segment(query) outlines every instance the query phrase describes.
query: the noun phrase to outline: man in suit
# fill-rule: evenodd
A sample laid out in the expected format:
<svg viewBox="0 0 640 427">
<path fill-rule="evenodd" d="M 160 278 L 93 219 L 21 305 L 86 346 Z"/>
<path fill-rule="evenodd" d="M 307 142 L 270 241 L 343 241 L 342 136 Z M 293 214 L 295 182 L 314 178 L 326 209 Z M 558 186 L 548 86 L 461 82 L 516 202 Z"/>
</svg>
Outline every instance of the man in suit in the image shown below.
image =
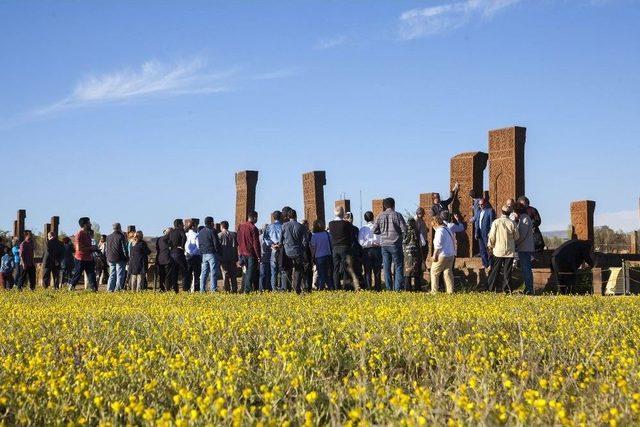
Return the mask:
<svg viewBox="0 0 640 427">
<path fill-rule="evenodd" d="M 495 218 L 495 213 L 487 200 L 483 198 L 479 201 L 478 206 L 479 209 L 476 215 L 473 219 L 475 230 L 475 236 L 479 243 L 480 255 L 482 259 L 483 266 L 487 268 L 491 265 L 489 252 L 487 248 L 489 240 L 489 234 L 491 229 L 491 225 Z"/>
</svg>

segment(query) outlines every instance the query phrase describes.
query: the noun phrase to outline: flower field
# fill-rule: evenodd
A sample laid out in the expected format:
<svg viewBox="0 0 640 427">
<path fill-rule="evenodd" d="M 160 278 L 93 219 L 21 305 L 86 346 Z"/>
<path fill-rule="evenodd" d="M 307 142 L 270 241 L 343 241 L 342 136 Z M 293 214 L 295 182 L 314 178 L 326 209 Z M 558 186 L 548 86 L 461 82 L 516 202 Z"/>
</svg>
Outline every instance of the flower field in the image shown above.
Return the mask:
<svg viewBox="0 0 640 427">
<path fill-rule="evenodd" d="M 484 294 L 432 295 L 405 293 L 317 293 L 301 297 L 291 294 L 221 295 L 101 294 L 58 292 L 7 292 L 0 294 L 1 331 L 0 336 L 0 424 L 123 425 L 198 425 L 211 424 L 256 425 L 396 424 L 419 425 L 518 424 L 597 425 L 636 424 L 640 422 L 640 300 L 636 298 L 558 297 L 533 298 Z"/>
</svg>

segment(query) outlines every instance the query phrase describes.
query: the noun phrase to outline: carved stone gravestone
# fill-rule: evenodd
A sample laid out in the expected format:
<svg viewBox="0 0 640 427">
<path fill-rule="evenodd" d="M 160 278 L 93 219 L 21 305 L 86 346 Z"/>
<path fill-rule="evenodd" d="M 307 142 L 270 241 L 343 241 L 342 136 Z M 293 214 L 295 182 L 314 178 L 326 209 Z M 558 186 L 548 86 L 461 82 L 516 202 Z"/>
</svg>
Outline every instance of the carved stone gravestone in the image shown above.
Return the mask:
<svg viewBox="0 0 640 427">
<path fill-rule="evenodd" d="M 324 187 L 326 184 L 326 175 L 325 171 L 312 171 L 302 174 L 303 189 L 304 218 L 312 225 L 314 221 L 319 219 L 324 222 L 325 218 L 324 193 Z"/>
<path fill-rule="evenodd" d="M 258 171 L 240 171 L 235 174 L 236 192 L 236 208 L 235 229 L 237 230 L 240 224 L 246 221 L 249 213 L 255 210 L 255 202 L 256 188 L 258 177 Z"/>
</svg>

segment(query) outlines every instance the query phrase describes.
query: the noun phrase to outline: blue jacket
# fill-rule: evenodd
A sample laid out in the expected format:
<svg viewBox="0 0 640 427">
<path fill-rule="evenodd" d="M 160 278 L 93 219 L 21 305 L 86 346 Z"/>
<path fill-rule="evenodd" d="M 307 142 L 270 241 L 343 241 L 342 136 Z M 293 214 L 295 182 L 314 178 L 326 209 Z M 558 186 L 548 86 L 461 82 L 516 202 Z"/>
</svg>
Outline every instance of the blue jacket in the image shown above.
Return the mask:
<svg viewBox="0 0 640 427">
<path fill-rule="evenodd" d="M 487 208 L 484 210 L 485 214 L 482 218 L 482 223 L 480 220 L 482 211 L 480 209 L 474 219 L 474 224 L 476 236 L 480 237 L 483 241 L 487 242 L 492 223 L 495 219 L 495 211 L 491 208 Z"/>
<path fill-rule="evenodd" d="M 1 260 L 0 271 L 3 273 L 10 273 L 13 271 L 14 265 L 14 260 L 12 255 L 6 254 L 2 256 Z"/>
</svg>

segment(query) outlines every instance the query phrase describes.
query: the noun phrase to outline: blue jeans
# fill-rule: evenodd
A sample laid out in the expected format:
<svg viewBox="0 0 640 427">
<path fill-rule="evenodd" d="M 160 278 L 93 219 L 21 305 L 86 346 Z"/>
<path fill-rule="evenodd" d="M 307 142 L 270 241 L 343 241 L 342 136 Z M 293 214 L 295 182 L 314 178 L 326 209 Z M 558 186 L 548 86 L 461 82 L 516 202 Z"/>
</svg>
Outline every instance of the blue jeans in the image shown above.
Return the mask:
<svg viewBox="0 0 640 427">
<path fill-rule="evenodd" d="M 398 291 L 402 290 L 403 278 L 403 269 L 404 257 L 402 247 L 402 243 L 399 242 L 391 246 L 382 246 L 381 248 L 384 268 L 386 290 L 392 290 L 391 283 L 392 283 L 391 270 L 392 261 L 395 267 L 395 274 L 393 290 Z"/>
<path fill-rule="evenodd" d="M 280 254 L 280 250 L 284 249 L 280 249 L 278 250 L 272 250 L 270 258 L 270 269 L 271 279 L 270 281 L 273 291 L 282 290 L 286 290 L 286 287 L 284 288 L 278 286 L 279 281 L 278 280 L 278 274 L 281 272 L 279 258 Z"/>
<path fill-rule="evenodd" d="M 330 290 L 334 290 L 334 286 L 332 277 L 331 273 L 332 257 L 331 255 L 327 255 L 317 258 L 316 259 L 316 265 L 318 276 L 317 286 L 318 290 L 324 290 L 326 286 Z"/>
<path fill-rule="evenodd" d="M 270 256 L 269 259 L 262 260 L 260 264 L 259 271 L 259 291 L 268 291 L 272 289 L 270 279 L 271 279 Z"/>
<path fill-rule="evenodd" d="M 119 262 L 109 262 L 108 292 L 113 292 L 117 290 L 121 290 L 123 289 L 126 276 L 126 263 L 124 260 Z"/>
<path fill-rule="evenodd" d="M 200 284 L 200 292 L 207 292 L 206 283 L 209 275 L 211 272 L 211 283 L 210 288 L 211 292 L 215 292 L 217 289 L 217 285 L 219 266 L 219 258 L 217 254 L 202 254 L 201 271 L 199 280 Z"/>
<path fill-rule="evenodd" d="M 520 268 L 525 285 L 525 293 L 529 295 L 533 295 L 534 293 L 533 281 L 532 262 L 532 257 L 533 253 L 529 252 L 518 252 L 518 256 Z"/>
</svg>

